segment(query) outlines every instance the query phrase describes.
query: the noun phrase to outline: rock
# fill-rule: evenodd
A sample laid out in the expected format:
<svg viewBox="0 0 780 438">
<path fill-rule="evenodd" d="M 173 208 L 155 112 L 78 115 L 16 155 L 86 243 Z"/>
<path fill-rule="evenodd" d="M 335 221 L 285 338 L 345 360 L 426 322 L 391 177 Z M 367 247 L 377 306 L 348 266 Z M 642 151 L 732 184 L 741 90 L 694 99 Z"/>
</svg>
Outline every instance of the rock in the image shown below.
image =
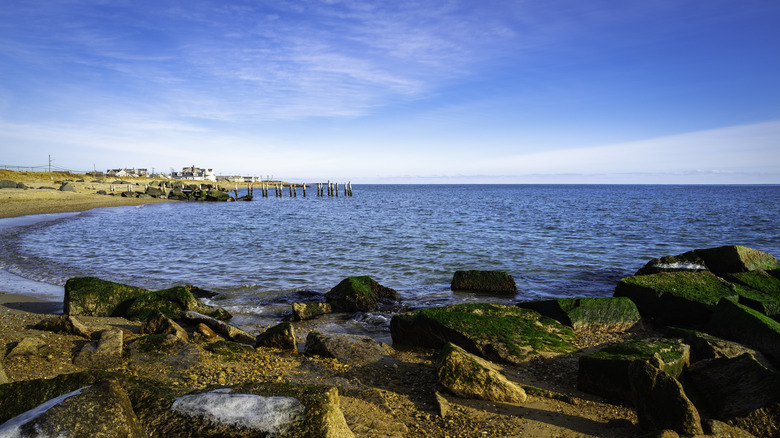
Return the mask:
<svg viewBox="0 0 780 438">
<path fill-rule="evenodd" d="M 705 261 L 693 251 L 691 251 L 675 256 L 667 256 L 653 259 L 637 272 L 635 275 L 648 275 L 663 272 L 690 271 L 694 272 L 699 271 L 708 270 Z"/>
<path fill-rule="evenodd" d="M 158 312 L 143 322 L 141 329 L 141 334 L 161 334 L 166 335 L 171 334 L 185 342 L 188 341 L 189 337 L 186 331 L 178 324 L 169 318 Z"/>
<path fill-rule="evenodd" d="M 283 322 L 268 329 L 257 336 L 255 347 L 266 347 L 297 352 L 297 343 L 293 326 L 290 322 Z"/>
<path fill-rule="evenodd" d="M 747 432 L 742 429 L 714 419 L 706 419 L 702 421 L 702 427 L 707 435 L 711 435 L 718 438 L 757 438 L 752 434 Z"/>
<path fill-rule="evenodd" d="M 739 302 L 764 314 L 776 320 L 780 320 L 780 279 L 763 270 L 757 270 L 755 271 L 743 272 L 724 275 L 728 280 L 750 288 L 752 293 L 742 293 L 739 298 Z"/>
<path fill-rule="evenodd" d="M 431 348 L 442 348 L 447 342 L 451 342 L 471 353 L 492 361 L 513 364 L 518 364 L 529 357 L 543 353 L 566 353 L 576 350 L 574 332 L 551 318 L 545 317 L 534 311 L 513 306 L 485 303 L 469 303 L 429 308 L 393 315 L 390 326 L 393 343 L 421 346 Z"/>
<path fill-rule="evenodd" d="M 148 290 L 108 281 L 93 277 L 70 278 L 65 284 L 64 307 L 64 314 L 69 315 L 104 316 L 123 315 L 122 305 L 129 300 L 150 292 Z"/>
<path fill-rule="evenodd" d="M 314 331 L 310 331 L 306 339 L 305 350 L 305 354 L 336 358 L 342 363 L 359 366 L 376 363 L 383 359 L 393 352 L 392 348 L 386 344 L 378 342 L 371 338 L 366 336 L 343 334 L 327 334 Z"/>
<path fill-rule="evenodd" d="M 96 384 L 68 393 L 47 402 L 36 409 L 37 413 L 27 413 L 15 418 L 0 426 L 0 435 L 7 436 L 16 433 L 25 437 L 51 436 L 136 437 L 147 437 L 146 432 L 136 416 L 127 393 L 115 380 L 107 380 Z"/>
<path fill-rule="evenodd" d="M 497 402 L 522 403 L 526 401 L 526 393 L 522 388 L 509 381 L 487 361 L 474 355 L 451 343 L 447 343 L 444 347 L 437 362 L 437 378 L 440 385 L 455 395 L 465 398 L 472 398 Z"/>
<path fill-rule="evenodd" d="M 695 253 L 704 259 L 709 269 L 714 273 L 718 275 L 758 270 L 767 270 L 780 269 L 780 262 L 770 254 L 760 251 L 742 246 L 723 246 L 721 247 L 695 250 Z"/>
<path fill-rule="evenodd" d="M 437 410 L 437 414 L 442 418 L 446 418 L 446 417 L 450 410 L 450 405 L 448 401 L 439 391 L 435 391 L 435 397 Z"/>
<path fill-rule="evenodd" d="M 514 278 L 506 272 L 497 270 L 491 271 L 473 270 L 467 271 L 456 271 L 451 282 L 451 289 L 454 291 L 465 291 L 512 295 L 518 292 Z"/>
<path fill-rule="evenodd" d="M 640 321 L 641 317 L 633 301 L 625 297 L 602 297 L 600 298 L 570 298 L 524 302 L 518 303 L 517 306 L 534 310 L 545 316 L 552 318 L 565 325 L 572 327 L 574 331 L 579 333 L 596 332 L 622 332 L 628 330 Z"/>
<path fill-rule="evenodd" d="M 295 321 L 308 320 L 324 314 L 328 314 L 332 312 L 332 306 L 328 303 L 292 303 L 292 319 Z"/>
<path fill-rule="evenodd" d="M 97 189 L 96 194 L 101 195 L 108 195 L 108 192 L 104 190 L 98 190 Z"/>
<path fill-rule="evenodd" d="M 668 338 L 680 338 L 684 342 L 690 346 L 691 364 L 702 360 L 720 358 L 734 358 L 746 353 L 750 355 L 765 367 L 772 368 L 771 364 L 761 352 L 736 342 L 730 341 L 705 333 L 697 331 L 678 328 L 670 328 L 665 332 L 664 336 Z"/>
<path fill-rule="evenodd" d="M 139 193 L 137 193 L 133 191 L 124 191 L 120 193 L 121 197 L 130 198 L 135 198 L 139 197 Z"/>
<path fill-rule="evenodd" d="M 763 366 L 747 353 L 735 358 L 724 358 L 707 360 L 696 363 L 688 369 L 687 376 L 696 392 L 714 414 L 715 418 L 726 421 L 734 418 L 745 417 L 757 410 L 780 403 L 780 373 L 770 370 Z"/>
<path fill-rule="evenodd" d="M 146 189 L 146 194 L 153 197 L 158 198 L 163 198 L 167 196 L 166 192 L 159 188 L 159 186 L 155 187 L 151 186 Z"/>
<path fill-rule="evenodd" d="M 70 182 L 65 182 L 60 186 L 58 190 L 60 191 L 67 192 L 74 192 L 76 191 L 74 185 Z"/>
<path fill-rule="evenodd" d="M 662 339 L 640 339 L 612 345 L 606 347 L 597 352 L 581 356 L 579 362 L 577 388 L 584 392 L 599 395 L 611 399 L 628 403 L 632 401 L 631 390 L 628 378 L 628 370 L 631 363 L 637 360 L 651 360 L 657 353 L 661 361 L 659 368 L 674 378 L 678 378 L 690 361 L 690 347 L 676 340 Z"/>
<path fill-rule="evenodd" d="M 205 324 L 203 323 L 198 323 L 196 327 L 196 332 L 199 333 L 204 336 L 204 338 L 208 340 L 213 338 L 217 336 L 217 334 L 210 328 Z"/>
<path fill-rule="evenodd" d="M 776 366 L 780 365 L 780 323 L 766 316 L 755 310 L 729 300 L 721 300 L 715 311 L 710 325 L 712 332 L 724 338 L 749 345 L 761 351 Z"/>
<path fill-rule="evenodd" d="M 335 287 L 325 294 L 327 302 L 330 303 L 335 310 L 345 312 L 369 312 L 377 310 L 381 302 L 393 302 L 397 301 L 399 297 L 397 292 L 393 289 L 382 286 L 371 278 L 367 276 L 358 276 L 356 277 L 349 277 L 343 280 Z"/>
<path fill-rule="evenodd" d="M 218 293 L 200 288 L 192 285 L 185 285 L 184 287 L 197 298 L 201 299 L 206 298 L 208 299 L 213 298 L 219 295 Z"/>
<path fill-rule="evenodd" d="M 168 199 L 180 200 L 184 200 L 184 201 L 188 200 L 188 195 L 185 193 L 179 188 L 174 188 L 168 195 Z"/>
<path fill-rule="evenodd" d="M 4 369 L 3 361 L 1 356 L 2 356 L 0 353 L 0 385 L 6 384 L 10 381 Z"/>
<path fill-rule="evenodd" d="M 23 182 L 18 182 L 16 186 L 16 188 L 21 189 L 29 189 L 30 187 L 25 185 Z"/>
<path fill-rule="evenodd" d="M 195 311 L 215 318 L 222 319 L 229 315 L 227 312 L 219 308 L 207 306 L 194 296 L 183 285 L 171 288 L 147 293 L 138 296 L 128 302 L 124 314 L 127 317 L 132 319 L 145 320 L 158 312 L 172 319 L 181 319 L 186 311 Z"/>
<path fill-rule="evenodd" d="M 697 272 L 689 272 L 677 271 L 622 278 L 615 289 L 614 297 L 628 297 L 635 303 L 642 317 L 652 317 L 667 323 L 688 326 L 702 325 L 708 322 L 717 303 L 723 298 L 738 299 L 739 292 L 747 292 L 746 288 L 732 284 L 707 271 Z"/>
<path fill-rule="evenodd" d="M 235 342 L 254 346 L 256 342 L 255 337 L 238 328 L 217 319 L 192 311 L 188 311 L 183 314 L 183 318 L 194 324 L 203 323 L 220 335 Z"/>
<path fill-rule="evenodd" d="M 46 356 L 51 352 L 51 348 L 44 340 L 39 338 L 28 337 L 19 342 L 8 352 L 6 358 L 22 356 Z"/>
<path fill-rule="evenodd" d="M 213 202 L 225 202 L 234 201 L 234 199 L 226 192 L 214 189 L 210 189 L 207 193 L 206 198 L 205 196 L 206 201 Z"/>
<path fill-rule="evenodd" d="M 686 395 L 682 386 L 676 379 L 652 365 L 651 361 L 637 360 L 629 364 L 628 375 L 632 397 L 641 428 L 648 430 L 670 429 L 683 434 L 703 434 L 701 420 L 698 411 Z"/>
<path fill-rule="evenodd" d="M 84 337 L 88 339 L 91 338 L 91 331 L 74 317 L 69 315 L 62 315 L 58 317 L 48 318 L 41 321 L 33 327 L 35 329 L 60 333 Z"/>
<path fill-rule="evenodd" d="M 7 180 L 0 180 L 0 189 L 11 188 L 17 188 L 17 183 L 13 181 Z"/>
<path fill-rule="evenodd" d="M 110 368 L 119 364 L 122 360 L 123 342 L 123 332 L 119 329 L 109 329 L 101 332 L 99 341 L 97 343 L 91 342 L 84 345 L 79 353 L 74 360 L 74 365 L 84 368 Z"/>
</svg>

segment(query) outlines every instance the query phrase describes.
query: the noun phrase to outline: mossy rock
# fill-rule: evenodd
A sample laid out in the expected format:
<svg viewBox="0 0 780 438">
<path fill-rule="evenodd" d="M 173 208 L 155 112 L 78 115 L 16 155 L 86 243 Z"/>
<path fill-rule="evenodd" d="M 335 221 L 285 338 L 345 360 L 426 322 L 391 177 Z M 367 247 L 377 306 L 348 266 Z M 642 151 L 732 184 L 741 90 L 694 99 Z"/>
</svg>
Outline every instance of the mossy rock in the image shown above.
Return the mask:
<svg viewBox="0 0 780 438">
<path fill-rule="evenodd" d="M 201 312 L 205 305 L 196 298 L 183 286 L 178 286 L 171 288 L 147 293 L 133 299 L 126 309 L 125 314 L 128 318 L 141 320 L 145 320 L 158 312 L 171 319 L 180 319 L 185 311 L 192 310 Z"/>
<path fill-rule="evenodd" d="M 670 327 L 664 332 L 664 337 L 669 338 L 678 338 L 690 346 L 691 363 L 698 362 L 703 360 L 724 358 L 733 358 L 747 353 L 766 367 L 771 367 L 771 364 L 762 353 L 737 342 L 727 340 L 699 331 L 674 327 Z"/>
<path fill-rule="evenodd" d="M 226 192 L 214 189 L 209 189 L 206 195 L 205 199 L 210 202 L 226 202 L 235 200 Z"/>
<path fill-rule="evenodd" d="M 740 293 L 750 293 L 747 288 L 730 283 L 707 271 L 697 272 L 679 272 L 664 272 L 650 275 L 634 276 L 623 278 L 617 285 L 614 296 L 629 298 L 635 303 L 642 317 L 653 317 L 668 323 L 690 326 L 700 325 L 708 322 L 717 303 L 724 298 L 736 301 Z"/>
<path fill-rule="evenodd" d="M 628 330 L 641 320 L 641 316 L 635 304 L 628 297 L 580 297 L 578 298 L 570 298 L 524 302 L 518 303 L 517 306 L 534 310 L 545 316 L 552 318 L 565 325 L 572 327 L 574 331 L 582 333 L 591 332 L 620 332 Z"/>
<path fill-rule="evenodd" d="M 64 313 L 70 315 L 99 316 L 122 316 L 124 312 L 124 303 L 151 292 L 149 290 L 127 285 L 112 282 L 93 277 L 70 278 L 65 284 L 64 303 Z"/>
<path fill-rule="evenodd" d="M 612 399 L 631 404 L 631 389 L 628 377 L 628 370 L 631 363 L 636 360 L 650 360 L 656 357 L 660 360 L 660 369 L 676 379 L 690 363 L 690 347 L 676 340 L 662 339 L 640 339 L 612 345 L 604 348 L 597 352 L 579 357 L 579 366 L 577 387 L 582 391 L 603 396 Z"/>
<path fill-rule="evenodd" d="M 248 354 L 254 354 L 255 350 L 251 346 L 231 341 L 221 340 L 206 345 L 205 349 L 208 351 L 221 357 L 226 361 L 235 361 Z"/>
<path fill-rule="evenodd" d="M 437 375 L 438 383 L 456 396 L 499 402 L 522 403 L 526 401 L 526 394 L 523 388 L 509 381 L 487 361 L 477 356 L 471 354 L 451 343 L 447 343 L 442 350 L 437 361 Z"/>
<path fill-rule="evenodd" d="M 451 282 L 451 289 L 454 291 L 465 291 L 509 295 L 514 295 L 517 291 L 517 287 L 514 279 L 511 275 L 504 271 L 496 270 L 491 271 L 477 270 L 470 270 L 466 271 L 456 271 Z"/>
<path fill-rule="evenodd" d="M 471 353 L 493 361 L 516 364 L 531 356 L 547 353 L 566 353 L 576 350 L 574 333 L 571 329 L 550 318 L 541 315 L 535 311 L 514 306 L 485 303 L 469 303 L 455 305 L 422 309 L 412 312 L 397 314 L 391 320 L 391 334 L 394 343 L 420 346 L 440 349 L 449 341 Z"/>
<path fill-rule="evenodd" d="M 297 352 L 297 344 L 294 327 L 290 322 L 286 321 L 269 328 L 257 336 L 255 347 L 266 347 Z"/>
<path fill-rule="evenodd" d="M 695 253 L 704 259 L 709 269 L 713 272 L 718 275 L 748 271 L 780 269 L 780 262 L 773 256 L 767 253 L 747 247 L 732 245 L 706 249 L 701 249 L 695 250 Z"/>
<path fill-rule="evenodd" d="M 335 287 L 325 294 L 327 302 L 331 304 L 334 309 L 338 311 L 349 312 L 368 312 L 377 310 L 381 301 L 397 301 L 399 297 L 398 293 L 393 289 L 381 285 L 368 276 L 352 276 L 343 280 Z"/>
<path fill-rule="evenodd" d="M 176 188 L 170 192 L 168 196 L 168 199 L 187 201 L 189 198 L 188 194 L 184 192 L 179 188 Z"/>
<path fill-rule="evenodd" d="M 763 270 L 752 271 L 728 274 L 724 277 L 730 281 L 745 286 L 748 290 L 740 294 L 739 302 L 761 312 L 766 315 L 771 317 L 776 320 L 780 320 L 780 279 Z"/>
<path fill-rule="evenodd" d="M 650 261 L 643 267 L 637 271 L 635 275 L 648 275 L 663 272 L 692 271 L 697 271 L 708 270 L 704 259 L 693 251 L 690 251 L 679 255 L 655 258 Z"/>
<path fill-rule="evenodd" d="M 780 323 L 756 310 L 728 300 L 723 300 L 718 305 L 715 311 L 710 325 L 713 332 L 721 337 L 751 346 L 762 352 L 776 366 L 780 366 Z"/>
</svg>

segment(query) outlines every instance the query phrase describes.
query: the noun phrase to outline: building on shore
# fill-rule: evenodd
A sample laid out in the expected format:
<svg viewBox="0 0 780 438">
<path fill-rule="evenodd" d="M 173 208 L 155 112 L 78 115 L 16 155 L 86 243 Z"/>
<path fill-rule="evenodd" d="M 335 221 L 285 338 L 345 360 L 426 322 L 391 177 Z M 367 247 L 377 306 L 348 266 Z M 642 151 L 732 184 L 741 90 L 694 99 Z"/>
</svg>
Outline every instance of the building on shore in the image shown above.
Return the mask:
<svg viewBox="0 0 780 438">
<path fill-rule="evenodd" d="M 131 168 L 133 169 L 125 168 L 119 168 L 115 169 L 108 169 L 106 173 L 107 176 L 122 177 L 144 177 L 148 176 L 148 170 L 144 168 Z"/>
<path fill-rule="evenodd" d="M 171 171 L 171 179 L 189 180 L 202 181 L 217 181 L 216 175 L 214 174 L 213 169 L 208 169 L 198 168 L 193 165 L 189 167 L 184 167 L 181 172 Z"/>
</svg>

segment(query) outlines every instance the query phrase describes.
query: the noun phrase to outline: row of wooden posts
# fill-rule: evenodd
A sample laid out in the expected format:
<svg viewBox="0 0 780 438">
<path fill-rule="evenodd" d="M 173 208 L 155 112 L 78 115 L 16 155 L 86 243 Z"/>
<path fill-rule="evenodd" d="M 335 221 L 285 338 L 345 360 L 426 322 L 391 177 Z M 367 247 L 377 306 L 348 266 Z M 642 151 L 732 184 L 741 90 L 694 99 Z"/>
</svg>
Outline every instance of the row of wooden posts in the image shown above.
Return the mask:
<svg viewBox="0 0 780 438">
<path fill-rule="evenodd" d="M 307 197 L 307 186 L 316 187 L 316 197 L 338 197 L 340 192 L 339 185 L 341 184 L 328 181 L 327 183 L 318 183 L 304 184 L 291 183 L 287 184 L 277 183 L 272 184 L 266 183 L 262 183 L 256 187 L 261 191 L 261 196 L 267 198 L 272 188 L 273 188 L 275 196 L 280 198 L 284 196 L 284 190 L 286 186 L 289 190 L 289 197 L 297 197 L 298 187 L 302 188 L 302 196 Z M 353 195 L 351 182 L 343 183 L 343 195 L 349 197 Z M 254 189 L 255 187 L 253 183 L 247 183 L 247 195 L 254 197 Z M 238 186 L 235 187 L 236 198 L 238 198 Z"/>
</svg>

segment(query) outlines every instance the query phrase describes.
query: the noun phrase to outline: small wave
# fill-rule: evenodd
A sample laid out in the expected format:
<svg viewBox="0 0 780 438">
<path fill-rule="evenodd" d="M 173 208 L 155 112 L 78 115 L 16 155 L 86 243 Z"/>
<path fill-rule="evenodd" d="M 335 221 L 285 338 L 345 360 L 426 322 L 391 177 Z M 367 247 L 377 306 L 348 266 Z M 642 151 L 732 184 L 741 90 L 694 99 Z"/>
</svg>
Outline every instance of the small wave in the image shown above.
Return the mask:
<svg viewBox="0 0 780 438">
<path fill-rule="evenodd" d="M 677 262 L 673 263 L 661 263 L 652 265 L 653 268 L 666 269 L 691 270 L 706 270 L 707 268 L 701 265 L 689 262 Z"/>
</svg>

